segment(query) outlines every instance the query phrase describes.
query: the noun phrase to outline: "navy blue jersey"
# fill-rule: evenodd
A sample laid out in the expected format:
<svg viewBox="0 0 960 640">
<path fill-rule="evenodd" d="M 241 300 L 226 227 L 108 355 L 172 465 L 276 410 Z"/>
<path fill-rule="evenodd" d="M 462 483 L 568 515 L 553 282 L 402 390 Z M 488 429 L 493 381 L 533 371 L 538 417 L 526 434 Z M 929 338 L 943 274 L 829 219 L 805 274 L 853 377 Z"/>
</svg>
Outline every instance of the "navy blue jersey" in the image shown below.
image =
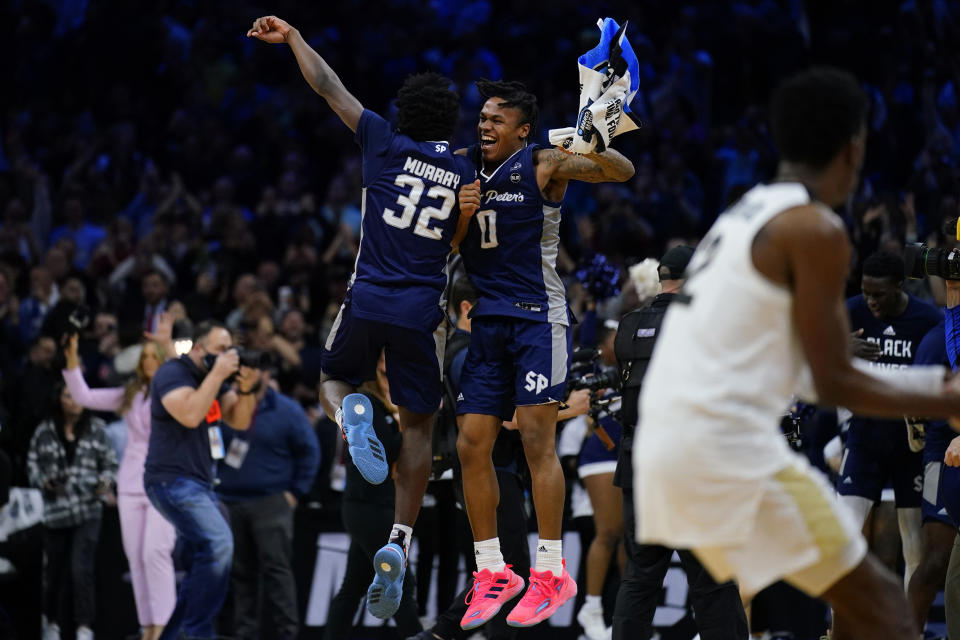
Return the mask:
<svg viewBox="0 0 960 640">
<path fill-rule="evenodd" d="M 499 167 L 488 175 L 478 171 L 482 189 L 481 204 L 460 247 L 466 269 L 479 295 L 477 304 L 471 312 L 471 317 L 490 316 L 508 316 L 568 325 L 568 315 L 564 285 L 557 274 L 556 265 L 559 247 L 560 203 L 547 201 L 542 195 L 536 179 L 534 158 L 538 145 L 528 145 L 511 156 Z M 480 166 L 478 144 L 468 148 L 467 156 Z"/>
<path fill-rule="evenodd" d="M 926 334 L 943 319 L 942 311 L 910 295 L 906 310 L 899 316 L 892 319 L 880 320 L 873 316 L 862 296 L 858 295 L 847 300 L 847 307 L 852 330 L 856 331 L 862 328 L 864 332 L 861 337 L 880 346 L 881 354 L 878 360 L 870 365 L 882 368 L 901 368 L 913 364 L 917 349 Z"/>
<path fill-rule="evenodd" d="M 935 365 L 950 366 L 946 351 L 944 322 L 942 321 L 929 331 L 918 346 L 914 364 L 919 365 Z M 928 452 L 941 461 L 949 443 L 957 434 L 949 426 L 946 421 L 938 420 L 928 420 L 926 424 L 925 449 L 925 460 Z"/>
<path fill-rule="evenodd" d="M 363 191 L 361 237 L 350 293 L 353 314 L 357 317 L 396 324 L 408 328 L 435 328 L 447 279 L 445 268 L 458 217 L 457 192 L 463 183 L 474 179 L 475 171 L 472 163 L 464 157 L 454 155 L 447 142 L 418 142 L 393 130 L 387 121 L 369 110 L 364 110 L 357 126 L 356 139 L 362 150 Z"/>
</svg>

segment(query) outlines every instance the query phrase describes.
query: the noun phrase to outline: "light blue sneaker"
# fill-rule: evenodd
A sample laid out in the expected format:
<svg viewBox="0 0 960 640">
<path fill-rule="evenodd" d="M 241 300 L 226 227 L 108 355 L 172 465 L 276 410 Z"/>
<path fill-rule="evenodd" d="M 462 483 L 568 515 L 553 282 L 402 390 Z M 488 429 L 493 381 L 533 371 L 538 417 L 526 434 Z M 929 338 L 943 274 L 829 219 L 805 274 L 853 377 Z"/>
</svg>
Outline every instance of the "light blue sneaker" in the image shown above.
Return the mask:
<svg viewBox="0 0 960 640">
<path fill-rule="evenodd" d="M 341 408 L 342 426 L 353 462 L 365 480 L 372 484 L 380 484 L 384 482 L 389 472 L 389 467 L 384 449 L 376 434 L 372 424 L 373 409 L 369 399 L 361 394 L 356 393 L 345 396 Z"/>
<path fill-rule="evenodd" d="M 370 613 L 379 619 L 388 619 L 394 615 L 398 609 L 401 600 L 406 561 L 404 551 L 400 545 L 393 543 L 388 543 L 375 554 L 374 561 L 375 577 L 367 592 L 367 607 Z"/>
</svg>

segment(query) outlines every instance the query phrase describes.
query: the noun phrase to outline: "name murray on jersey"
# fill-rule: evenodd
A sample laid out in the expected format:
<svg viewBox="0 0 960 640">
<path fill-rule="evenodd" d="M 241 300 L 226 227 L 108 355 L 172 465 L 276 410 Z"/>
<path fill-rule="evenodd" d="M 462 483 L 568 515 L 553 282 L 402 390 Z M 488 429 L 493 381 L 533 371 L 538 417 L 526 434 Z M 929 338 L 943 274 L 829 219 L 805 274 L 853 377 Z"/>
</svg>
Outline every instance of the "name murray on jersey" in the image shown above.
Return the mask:
<svg viewBox="0 0 960 640">
<path fill-rule="evenodd" d="M 454 189 L 458 187 L 460 181 L 460 177 L 456 172 L 447 171 L 429 163 L 408 156 L 403 167 L 404 172 L 435 182 L 443 186 L 450 187 Z"/>
</svg>

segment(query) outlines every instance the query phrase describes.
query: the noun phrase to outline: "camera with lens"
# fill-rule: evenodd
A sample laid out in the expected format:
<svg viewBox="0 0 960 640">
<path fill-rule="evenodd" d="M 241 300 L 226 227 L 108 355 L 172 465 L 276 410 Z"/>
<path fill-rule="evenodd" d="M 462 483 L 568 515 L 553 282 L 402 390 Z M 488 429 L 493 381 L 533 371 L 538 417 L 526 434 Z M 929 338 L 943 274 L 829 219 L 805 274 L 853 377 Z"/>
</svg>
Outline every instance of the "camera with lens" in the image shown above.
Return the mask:
<svg viewBox="0 0 960 640">
<path fill-rule="evenodd" d="M 229 348 L 238 352 L 240 366 L 256 369 L 263 370 L 269 369 L 272 364 L 272 358 L 269 352 L 235 346 Z M 212 370 L 218 355 L 209 353 L 203 356 L 203 364 L 208 370 Z M 228 382 L 233 381 L 237 374 L 235 373 L 227 379 Z"/>
<path fill-rule="evenodd" d="M 591 392 L 589 413 L 595 420 L 603 411 L 619 420 L 619 409 L 612 409 L 611 404 L 618 407 L 617 402 L 620 398 L 620 378 L 616 370 L 604 370 L 600 365 L 601 350 L 581 347 L 574 351 L 571 358 L 571 366 L 566 385 L 565 397 L 575 390 L 588 388 Z M 615 393 L 609 393 L 602 397 L 598 396 L 597 392 L 604 389 L 608 389 Z"/>
<path fill-rule="evenodd" d="M 589 389 L 594 392 L 603 389 L 620 390 L 620 378 L 616 370 L 603 371 L 599 366 L 600 350 L 581 347 L 574 351 L 571 358 L 571 365 L 567 383 L 567 393 L 580 389 Z"/>
<path fill-rule="evenodd" d="M 960 249 L 932 248 L 922 243 L 912 243 L 905 247 L 904 258 L 907 277 L 914 279 L 921 279 L 927 276 L 938 276 L 945 279 L 954 280 L 960 280 Z M 960 229 L 958 225 L 960 219 L 954 218 L 946 223 L 944 227 L 945 233 L 950 237 L 955 237 L 960 242 Z"/>
</svg>

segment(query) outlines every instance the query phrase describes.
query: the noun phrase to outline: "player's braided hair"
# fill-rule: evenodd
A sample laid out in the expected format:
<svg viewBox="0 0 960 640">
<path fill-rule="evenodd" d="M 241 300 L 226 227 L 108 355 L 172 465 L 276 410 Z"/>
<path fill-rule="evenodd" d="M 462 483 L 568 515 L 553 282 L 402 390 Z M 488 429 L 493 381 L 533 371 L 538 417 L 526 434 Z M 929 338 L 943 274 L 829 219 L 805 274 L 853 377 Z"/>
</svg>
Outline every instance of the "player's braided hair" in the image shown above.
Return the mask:
<svg viewBox="0 0 960 640">
<path fill-rule="evenodd" d="M 398 110 L 397 127 L 400 132 L 416 141 L 447 140 L 451 138 L 456 126 L 459 114 L 460 102 L 458 94 L 451 89 L 451 80 L 437 73 L 430 72 L 408 76 L 398 93 L 395 103 Z"/>
<path fill-rule="evenodd" d="M 771 127 L 774 140 L 783 159 L 803 164 L 814 169 L 823 169 L 862 128 L 867 114 L 868 101 L 856 78 L 846 71 L 828 67 L 814 67 L 789 78 L 776 91 L 771 102 Z"/>
<path fill-rule="evenodd" d="M 498 106 L 517 108 L 522 115 L 520 125 L 530 123 L 530 138 L 536 132 L 539 112 L 536 96 L 530 92 L 522 83 L 515 81 L 493 81 L 482 78 L 476 82 L 476 86 L 481 96 L 487 99 L 494 97 L 501 98 L 505 102 L 500 102 Z"/>
</svg>

